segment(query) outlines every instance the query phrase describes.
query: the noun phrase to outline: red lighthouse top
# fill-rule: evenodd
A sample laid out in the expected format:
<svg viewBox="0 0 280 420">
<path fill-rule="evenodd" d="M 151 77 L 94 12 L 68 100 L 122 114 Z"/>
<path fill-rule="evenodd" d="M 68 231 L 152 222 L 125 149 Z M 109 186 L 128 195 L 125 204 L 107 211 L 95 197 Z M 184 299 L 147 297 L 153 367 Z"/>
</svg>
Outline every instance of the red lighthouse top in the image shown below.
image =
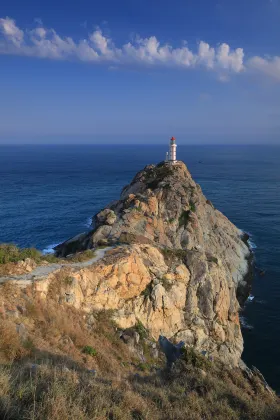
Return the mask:
<svg viewBox="0 0 280 420">
<path fill-rule="evenodd" d="M 171 141 L 175 141 L 176 139 L 176 138 L 172 136 Z"/>
</svg>

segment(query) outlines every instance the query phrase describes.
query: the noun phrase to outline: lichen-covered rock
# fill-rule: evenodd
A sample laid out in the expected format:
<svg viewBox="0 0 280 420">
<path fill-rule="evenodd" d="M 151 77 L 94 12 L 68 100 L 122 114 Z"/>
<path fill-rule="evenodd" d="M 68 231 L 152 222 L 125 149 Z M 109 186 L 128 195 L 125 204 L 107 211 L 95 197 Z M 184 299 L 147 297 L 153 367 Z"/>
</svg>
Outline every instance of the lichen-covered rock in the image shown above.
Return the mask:
<svg viewBox="0 0 280 420">
<path fill-rule="evenodd" d="M 97 214 L 95 218 L 95 224 L 98 226 L 103 224 L 112 225 L 114 224 L 117 218 L 113 210 L 109 209 L 104 209 L 104 210 Z"/>
</svg>

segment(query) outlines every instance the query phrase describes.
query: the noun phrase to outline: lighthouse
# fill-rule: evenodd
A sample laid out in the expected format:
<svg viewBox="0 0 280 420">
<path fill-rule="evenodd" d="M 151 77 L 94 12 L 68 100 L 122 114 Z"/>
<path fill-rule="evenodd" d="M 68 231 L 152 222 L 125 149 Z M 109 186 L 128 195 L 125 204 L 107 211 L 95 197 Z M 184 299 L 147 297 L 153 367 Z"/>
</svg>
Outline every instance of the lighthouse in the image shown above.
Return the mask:
<svg viewBox="0 0 280 420">
<path fill-rule="evenodd" d="M 176 142 L 176 138 L 174 137 L 173 136 L 170 140 L 169 154 L 169 158 L 168 161 L 173 164 L 174 163 L 176 163 L 176 149 L 177 147 Z"/>
</svg>

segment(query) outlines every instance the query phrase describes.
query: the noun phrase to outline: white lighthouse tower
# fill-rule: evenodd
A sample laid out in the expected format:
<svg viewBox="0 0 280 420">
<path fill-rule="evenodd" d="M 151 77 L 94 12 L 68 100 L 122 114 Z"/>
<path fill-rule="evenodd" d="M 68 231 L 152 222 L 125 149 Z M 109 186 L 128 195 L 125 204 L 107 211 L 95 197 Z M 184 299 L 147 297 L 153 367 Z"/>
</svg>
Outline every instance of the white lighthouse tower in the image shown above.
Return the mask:
<svg viewBox="0 0 280 420">
<path fill-rule="evenodd" d="M 169 162 L 174 163 L 176 163 L 176 149 L 177 147 L 176 142 L 176 138 L 174 137 L 173 136 L 170 140 L 169 157 Z"/>
</svg>

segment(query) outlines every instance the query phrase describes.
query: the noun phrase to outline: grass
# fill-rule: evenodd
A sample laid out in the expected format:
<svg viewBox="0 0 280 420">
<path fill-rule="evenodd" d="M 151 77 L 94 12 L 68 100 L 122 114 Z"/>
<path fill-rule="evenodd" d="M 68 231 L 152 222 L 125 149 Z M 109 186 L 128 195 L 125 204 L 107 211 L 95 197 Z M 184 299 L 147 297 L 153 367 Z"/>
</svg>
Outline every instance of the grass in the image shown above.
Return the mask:
<svg viewBox="0 0 280 420">
<path fill-rule="evenodd" d="M 67 257 L 67 261 L 74 262 L 72 263 L 84 262 L 93 258 L 94 258 L 95 254 L 95 251 L 93 250 L 86 250 L 82 252 L 80 252 L 68 258 Z M 106 248 L 106 246 L 102 247 L 105 248 Z M 101 248 L 100 246 L 99 248 Z"/>
<path fill-rule="evenodd" d="M 20 340 L 18 333 L 17 335 L 15 324 L 8 320 L 1 319 L 0 328 L 0 349 L 2 354 L 9 362 L 13 362 L 13 361 L 26 355 L 26 351 Z"/>
<path fill-rule="evenodd" d="M 135 208 L 134 206 L 132 210 L 138 212 L 140 212 L 141 214 L 142 210 L 141 206 L 135 206 Z"/>
<path fill-rule="evenodd" d="M 82 351 L 83 353 L 91 356 L 94 357 L 98 354 L 97 353 L 96 349 L 95 349 L 91 346 L 88 345 L 84 346 L 84 347 Z"/>
<path fill-rule="evenodd" d="M 21 249 L 12 244 L 1 244 L 0 247 L 0 264 L 14 263 L 29 258 L 33 259 L 35 262 L 39 262 L 41 258 L 42 254 L 37 250 L 34 248 L 25 248 Z"/>
<path fill-rule="evenodd" d="M 175 363 L 175 367 L 170 371 L 165 371 L 165 362 L 160 359 L 153 360 L 148 357 L 151 339 L 148 332 L 140 321 L 136 323 L 135 330 L 141 335 L 138 346 L 142 347 L 142 361 L 119 337 L 119 333 L 111 319 L 113 313 L 104 311 L 88 314 L 63 304 L 59 304 L 49 295 L 46 300 L 40 300 L 30 291 L 16 290 L 14 285 L 0 286 L 0 296 L 9 307 L 14 300 L 16 305 L 25 306 L 25 312 L 15 319 L 8 319 L 0 316 L 0 418 L 7 420 L 95 420 L 125 420 L 140 419 L 167 420 L 172 419 L 187 420 L 278 420 L 280 416 L 280 406 L 278 397 L 269 393 L 256 375 L 249 380 L 239 368 L 231 369 L 217 361 L 211 361 L 191 348 L 182 349 L 182 358 Z M 17 323 L 24 323 L 28 335 L 23 341 L 16 331 Z M 94 324 L 88 324 L 88 317 L 94 315 Z"/>
<path fill-rule="evenodd" d="M 148 332 L 147 330 L 141 322 L 141 321 L 138 320 L 137 324 L 135 325 L 135 329 L 138 334 L 139 334 L 140 338 L 141 339 L 143 340 L 148 337 Z"/>
<path fill-rule="evenodd" d="M 211 369 L 212 365 L 210 361 L 204 356 L 195 351 L 193 347 L 183 347 L 182 350 L 182 358 L 186 363 L 188 365 L 208 371 Z"/>
<path fill-rule="evenodd" d="M 11 263 L 15 263 L 29 258 L 33 260 L 38 264 L 44 261 L 51 263 L 62 261 L 62 258 L 57 258 L 52 254 L 44 255 L 38 250 L 34 248 L 19 248 L 12 244 L 0 244 L 0 265 Z M 82 262 L 87 260 L 93 258 L 95 254 L 93 250 L 85 250 L 74 255 L 66 260 L 63 260 L 65 262 L 69 261 L 74 262 Z"/>
<path fill-rule="evenodd" d="M 189 206 L 191 211 L 194 212 L 196 211 L 196 206 L 194 202 L 192 201 L 190 201 Z"/>
<path fill-rule="evenodd" d="M 63 290 L 72 284 L 73 280 L 70 275 L 69 269 L 65 267 L 54 274 L 54 276 L 49 286 L 48 291 L 48 298 L 49 298 L 55 301 L 58 301 L 60 297 L 63 293 L 62 294 Z"/>
<path fill-rule="evenodd" d="M 143 372 L 150 371 L 151 367 L 148 363 L 139 363 L 137 367 L 138 367 L 139 370 Z"/>
<path fill-rule="evenodd" d="M 60 420 L 64 418 L 71 420 L 109 419 L 124 420 L 140 419 L 145 420 L 151 419 L 204 420 L 275 420 L 279 419 L 280 412 L 278 400 L 264 391 L 257 379 L 251 382 L 245 379 L 241 371 L 224 369 L 215 366 L 203 376 L 195 366 L 182 360 L 177 363 L 174 370 L 170 372 L 160 371 L 156 373 L 151 373 L 151 366 L 146 363 L 138 363 L 137 368 L 141 373 L 128 375 L 126 379 L 106 380 L 105 375 L 94 377 L 89 371 L 75 367 L 71 368 L 62 363 L 53 365 L 44 360 L 34 368 L 21 364 L 0 368 L 0 417 L 7 420 L 15 419 L 20 420 L 30 419 L 35 420 Z"/>
<path fill-rule="evenodd" d="M 93 250 L 87 250 L 78 253 L 66 259 L 58 258 L 53 254 L 44 255 L 38 250 L 34 248 L 23 248 L 21 249 L 16 246 L 12 244 L 0 244 L 0 275 L 7 275 L 11 273 L 15 270 L 17 262 L 25 260 L 29 258 L 39 265 L 44 262 L 53 263 L 57 263 L 62 262 L 66 264 L 84 262 L 95 257 L 95 253 Z"/>
</svg>

